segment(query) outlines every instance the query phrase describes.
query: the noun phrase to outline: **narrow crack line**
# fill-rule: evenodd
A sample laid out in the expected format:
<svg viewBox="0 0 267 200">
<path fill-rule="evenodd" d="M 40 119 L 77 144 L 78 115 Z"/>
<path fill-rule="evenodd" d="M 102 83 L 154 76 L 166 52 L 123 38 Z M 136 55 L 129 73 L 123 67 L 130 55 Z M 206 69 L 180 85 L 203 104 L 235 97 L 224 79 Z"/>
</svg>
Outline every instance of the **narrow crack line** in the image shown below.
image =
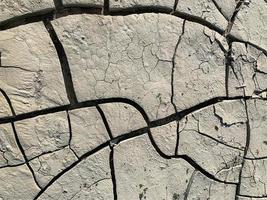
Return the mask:
<svg viewBox="0 0 267 200">
<path fill-rule="evenodd" d="M 177 126 L 176 131 L 177 135 L 175 149 L 174 155 L 178 155 L 178 151 L 180 140 L 180 131 L 179 133 L 180 129 L 180 123 L 181 122 L 177 121 Z"/>
<path fill-rule="evenodd" d="M 114 158 L 114 147 L 115 143 L 112 142 L 114 138 L 110 127 L 109 125 L 106 117 L 105 114 L 99 105 L 96 105 L 96 108 L 100 115 L 105 126 L 106 130 L 108 133 L 110 139 L 109 146 L 111 151 L 110 152 L 109 161 L 111 176 L 113 188 L 113 192 L 114 200 L 117 200 L 117 190 L 116 177 L 115 173 Z"/>
<path fill-rule="evenodd" d="M 103 13 L 104 15 L 108 15 L 109 13 L 110 8 L 110 4 L 109 0 L 104 0 Z"/>
<path fill-rule="evenodd" d="M 227 39 L 228 47 L 227 54 L 225 56 L 225 61 L 226 59 L 225 66 L 225 87 L 226 95 L 228 98 L 229 94 L 229 82 L 230 68 L 232 65 L 233 58 L 232 57 L 232 42 L 231 42 L 228 40 Z"/>
<path fill-rule="evenodd" d="M 250 96 L 236 96 L 232 97 L 218 96 L 195 105 L 191 107 L 170 115 L 166 117 L 155 120 L 151 122 L 149 120 L 144 110 L 140 105 L 133 101 L 129 99 L 125 98 L 112 98 L 102 99 L 90 100 L 82 102 L 80 102 L 74 105 L 66 105 L 40 110 L 35 111 L 21 114 L 14 116 L 10 116 L 2 118 L 0 118 L 0 124 L 2 124 L 19 121 L 32 118 L 43 115 L 48 114 L 54 113 L 67 110 L 73 110 L 86 107 L 90 107 L 103 104 L 110 103 L 117 103 L 119 102 L 128 104 L 132 106 L 138 110 L 144 118 L 146 122 L 149 122 L 151 128 L 167 124 L 173 121 L 182 119 L 185 116 L 196 111 L 215 104 L 224 101 L 226 101 L 252 99 L 252 97 Z"/>
<path fill-rule="evenodd" d="M 244 159 L 249 160 L 253 160 L 251 161 L 256 160 L 262 160 L 267 159 L 267 156 L 259 157 L 255 157 L 253 158 L 247 157 L 245 155 Z"/>
<path fill-rule="evenodd" d="M 174 3 L 174 4 L 173 8 L 172 13 L 176 11 L 179 1 L 180 0 L 175 0 Z"/>
<path fill-rule="evenodd" d="M 213 3 L 222 16 L 228 21 L 229 21 L 229 20 L 228 16 L 224 15 L 226 14 L 222 12 L 222 8 L 220 7 L 216 1 L 217 0 L 212 0 Z"/>
<path fill-rule="evenodd" d="M 251 96 L 238 96 L 230 97 L 220 96 L 222 97 L 217 97 L 207 100 L 189 108 L 183 110 L 177 113 L 172 114 L 164 118 L 158 119 L 151 122 L 151 128 L 167 124 L 173 121 L 182 119 L 184 117 L 196 111 L 200 110 L 209 106 L 214 105 L 218 103 L 223 101 L 227 101 L 245 99 L 251 99 Z"/>
<path fill-rule="evenodd" d="M 64 81 L 66 91 L 70 104 L 74 104 L 78 102 L 75 92 L 73 84 L 71 72 L 67 57 L 63 46 L 58 37 L 50 21 L 48 20 L 44 20 L 43 22 L 50 36 L 55 48 L 57 52 L 60 63 Z"/>
<path fill-rule="evenodd" d="M 109 125 L 106 117 L 103 111 L 99 105 L 96 105 L 96 108 L 100 115 L 107 131 L 109 136 L 111 140 L 113 139 L 113 135 L 111 131 L 111 129 Z"/>
<path fill-rule="evenodd" d="M 238 197 L 237 197 L 240 193 L 241 183 L 242 176 L 242 172 L 244 167 L 245 162 L 245 158 L 247 155 L 247 153 L 249 149 L 251 134 L 250 122 L 249 117 L 248 111 L 247 100 L 244 100 L 245 106 L 246 115 L 247 119 L 246 123 L 247 129 L 247 134 L 245 148 L 243 158 L 241 165 L 241 168 L 239 172 L 238 183 L 236 188 L 236 200 L 237 200 Z M 243 88 L 243 90 L 245 96 L 245 91 Z"/>
<path fill-rule="evenodd" d="M 190 130 L 192 131 L 196 132 L 196 133 L 208 138 L 220 144 L 228 147 L 234 149 L 238 150 L 243 152 L 244 150 L 244 149 L 230 145 L 229 146 L 226 142 L 222 141 L 219 140 L 207 134 L 203 133 L 198 130 L 199 131 L 194 130 Z M 189 130 L 191 129 L 187 129 Z"/>
<path fill-rule="evenodd" d="M 28 159 L 23 148 L 22 144 L 20 142 L 15 126 L 14 122 L 11 122 L 11 125 L 15 140 L 16 144 L 17 145 L 19 149 L 21 154 L 22 154 L 23 158 L 25 161 L 25 163 L 30 171 L 37 186 L 41 189 L 41 187 L 38 182 L 35 175 L 34 171 L 29 163 Z M 16 114 L 10 99 L 4 90 L 0 88 L 0 91 L 3 95 L 8 103 L 9 106 L 12 113 L 12 116 L 16 116 Z"/>
<path fill-rule="evenodd" d="M 258 196 L 248 195 L 243 195 L 239 194 L 238 196 L 237 194 L 237 197 L 241 197 L 254 198 L 258 199 L 265 198 L 263 199 L 267 198 L 267 195 Z"/>
<path fill-rule="evenodd" d="M 185 26 L 186 20 L 183 20 L 182 31 L 182 33 L 180 35 L 176 44 L 172 58 L 172 65 L 171 80 L 171 102 L 173 106 L 176 113 L 177 113 L 177 108 L 174 102 L 174 79 L 175 63 L 175 57 L 177 53 L 178 48 L 183 36 L 185 31 Z"/>
<path fill-rule="evenodd" d="M 238 13 L 241 8 L 241 7 L 244 3 L 244 0 L 239 0 L 236 5 L 235 10 L 233 14 L 228 22 L 228 24 L 224 32 L 224 36 L 227 37 L 231 31 L 236 18 Z"/>
<path fill-rule="evenodd" d="M 194 177 L 198 171 L 195 169 L 192 174 L 189 180 L 186 190 L 184 194 L 184 200 L 187 200 L 188 198 L 189 193 L 194 179 Z"/>
<path fill-rule="evenodd" d="M 172 104 L 175 111 L 176 114 L 177 112 L 177 107 L 174 102 L 174 79 L 175 63 L 175 57 L 180 43 L 182 39 L 182 37 L 184 34 L 185 30 L 185 26 L 186 20 L 183 20 L 182 31 L 182 32 L 179 37 L 175 47 L 174 52 L 172 59 L 172 64 L 171 81 L 171 104 Z M 177 134 L 176 143 L 175 152 L 173 153 L 177 154 L 179 142 L 179 121 L 175 122 L 177 123 Z M 178 3 L 178 0 L 177 1 L 176 3 Z"/>
<path fill-rule="evenodd" d="M 56 10 L 59 11 L 63 8 L 63 5 L 62 0 L 53 0 Z"/>
<path fill-rule="evenodd" d="M 67 112 L 67 117 L 69 132 L 69 138 L 68 145 L 67 145 L 69 148 L 73 153 L 78 160 L 79 157 L 76 152 L 72 149 L 71 144 L 73 136 L 72 130 L 72 126 L 70 118 L 69 112 L 67 109 L 66 114 Z"/>
<path fill-rule="evenodd" d="M 112 147 L 110 147 L 111 151 L 110 150 L 109 163 L 111 172 L 111 176 L 113 185 L 113 190 L 114 200 L 117 200 L 118 199 L 117 195 L 117 191 L 116 176 L 115 172 L 114 157 L 114 148 Z"/>
</svg>

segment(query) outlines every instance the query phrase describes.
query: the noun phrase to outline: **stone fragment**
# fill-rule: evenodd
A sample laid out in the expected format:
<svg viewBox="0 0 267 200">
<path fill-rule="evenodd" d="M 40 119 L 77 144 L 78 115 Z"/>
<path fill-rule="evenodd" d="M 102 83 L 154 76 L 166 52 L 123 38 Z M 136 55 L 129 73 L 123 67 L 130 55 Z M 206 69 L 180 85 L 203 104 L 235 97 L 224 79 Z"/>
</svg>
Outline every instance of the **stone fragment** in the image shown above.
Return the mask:
<svg viewBox="0 0 267 200">
<path fill-rule="evenodd" d="M 188 186 L 187 194 L 187 198 L 184 199 L 196 199 L 223 200 L 231 200 L 235 199 L 236 187 L 236 186 L 237 185 L 220 183 L 209 179 L 202 174 L 200 172 L 196 171 L 191 178 L 190 186 Z"/>
<path fill-rule="evenodd" d="M 103 6 L 104 4 L 104 0 L 62 0 L 64 6 L 65 5 L 77 5 L 75 6 L 80 5 L 90 5 Z"/>
<path fill-rule="evenodd" d="M 254 160 L 249 160 L 245 159 L 244 165 L 241 176 L 240 190 L 240 194 L 243 195 L 261 197 L 265 197 L 267 196 L 266 187 L 267 180 L 266 167 L 267 161 L 266 159 Z"/>
<path fill-rule="evenodd" d="M 232 28 L 231 34 L 243 40 L 257 45 L 266 50 L 267 48 L 267 11 L 267 2 L 264 0 L 258 0 L 254 1 L 250 0 L 249 1 L 245 1 L 238 13 L 236 19 Z"/>
<path fill-rule="evenodd" d="M 233 52 L 232 56 L 233 60 L 230 67 L 229 72 L 228 84 L 229 86 L 228 90 L 230 96 L 240 96 L 245 95 L 249 96 L 256 95 L 262 98 L 262 92 L 267 89 L 266 77 L 267 79 L 267 56 L 260 51 L 250 45 L 246 45 L 241 43 L 233 43 L 232 48 L 232 52 Z"/>
<path fill-rule="evenodd" d="M 195 16 L 199 17 L 209 22 L 222 29 L 223 31 L 225 27 L 226 29 L 227 24 L 227 20 L 224 17 L 216 7 L 212 0 L 200 0 L 196 1 L 188 0 L 179 0 L 178 3 L 176 10 L 179 11 Z"/>
<path fill-rule="evenodd" d="M 0 118 L 7 117 L 7 116 L 11 116 L 12 114 L 10 107 L 6 99 L 2 93 L 0 91 Z"/>
<path fill-rule="evenodd" d="M 54 151 L 63 148 L 68 145 L 70 135 L 66 112 L 59 112 L 57 113 L 53 113 L 32 118 L 16 122 L 15 125 L 17 131 L 18 137 L 27 157 L 30 159 L 40 155 L 44 153 Z"/>
<path fill-rule="evenodd" d="M 110 7 L 112 11 L 112 9 L 125 8 L 131 8 L 145 6 L 151 6 L 162 7 L 166 7 L 172 9 L 174 5 L 174 1 L 172 0 L 110 0 Z"/>
<path fill-rule="evenodd" d="M 257 158 L 266 157 L 267 155 L 267 122 L 266 124 L 267 116 L 267 101 L 262 100 L 258 99 L 257 100 L 255 99 L 256 100 L 251 100 L 247 101 L 248 113 L 250 130 L 250 134 L 249 149 L 247 153 L 246 157 L 251 158 Z"/>
<path fill-rule="evenodd" d="M 6 92 L 10 99 L 17 114 L 63 105 L 68 104 L 61 68 L 57 54 L 52 42 L 47 31 L 42 22 L 37 22 L 30 24 L 24 25 L 4 31 L 0 31 L 1 36 L 0 41 L 1 62 L 0 73 L 0 88 Z M 1 107 L 0 109 L 3 114 L 2 109 L 6 109 Z M 14 81 L 14 76 L 17 79 Z"/>
<path fill-rule="evenodd" d="M 15 168 L 8 168 L 0 169 L 0 198 L 4 199 L 5 200 L 19 200 L 19 199 L 23 200 L 34 199 L 35 195 L 38 193 L 39 189 L 35 183 L 31 173 L 26 165 L 22 165 Z"/>
<path fill-rule="evenodd" d="M 125 199 L 125 197 L 130 197 L 133 199 L 183 199 L 189 179 L 194 170 L 195 169 L 186 162 L 182 160 L 176 159 L 167 160 L 159 156 L 151 144 L 147 135 L 144 135 L 121 143 L 114 147 L 114 156 L 115 174 L 116 178 L 118 199 Z"/>
<path fill-rule="evenodd" d="M 73 168 L 68 171 L 49 187 L 38 199 L 41 200 L 51 200 L 58 199 L 56 200 L 75 199 L 86 199 L 90 200 L 99 199 L 113 199 L 113 189 L 110 172 L 109 163 L 109 150 L 110 149 L 106 148 L 83 160 Z"/>
<path fill-rule="evenodd" d="M 182 20 L 172 16 L 151 13 L 151 14 L 120 16 L 74 15 L 57 19 L 52 22 L 55 29 L 65 49 L 70 64 L 75 90 L 79 101 L 115 97 L 121 97 L 130 99 L 136 102 L 144 108 L 151 120 L 163 117 L 174 112 L 173 106 L 171 104 L 171 76 L 172 66 L 171 61 L 173 56 L 176 43 L 182 31 Z"/>
<path fill-rule="evenodd" d="M 104 104 L 100 105 L 100 106 L 104 113 L 111 130 L 113 137 L 116 137 L 123 134 L 142 128 L 147 126 L 143 116 L 142 115 L 137 109 L 130 105 L 125 103 L 107 103 L 109 104 Z"/>
<path fill-rule="evenodd" d="M 22 163 L 24 160 L 24 159 L 17 144 L 15 139 L 13 130 L 12 129 L 11 124 L 1 124 L 0 127 L 0 168 L 7 165 L 14 165 Z"/>
<path fill-rule="evenodd" d="M 155 141 L 160 150 L 167 155 L 171 155 L 170 156 L 175 154 L 175 152 L 177 141 L 177 131 L 178 133 L 177 126 L 177 122 L 175 121 L 168 124 L 162 126 L 154 127 L 156 128 L 151 128 L 151 131 L 153 138 Z"/>
<path fill-rule="evenodd" d="M 38 183 L 42 188 L 46 186 L 49 182 L 49 181 L 66 168 L 70 166 L 71 164 L 77 160 L 77 159 L 73 153 L 69 148 L 64 148 L 64 149 L 47 154 L 41 156 L 31 161 L 30 162 L 31 167 L 32 167 L 36 177 L 36 179 Z"/>
<path fill-rule="evenodd" d="M 212 98 L 220 96 L 225 96 L 226 93 L 225 88 L 225 60 L 224 53 L 220 47 L 218 42 L 215 38 L 219 37 L 216 33 L 203 26 L 196 23 L 186 22 L 184 35 L 182 35 L 180 43 L 179 43 L 175 57 L 174 80 L 175 80 L 173 85 L 174 89 L 174 99 L 173 99 L 178 111 L 185 109 Z"/>
<path fill-rule="evenodd" d="M 87 108 L 84 108 L 73 110 L 69 112 L 72 130 L 72 138 L 70 142 L 70 146 L 75 152 L 78 156 L 80 156 L 91 150 L 92 150 L 103 143 L 108 141 L 110 139 L 102 119 L 95 107 L 91 107 Z"/>
<path fill-rule="evenodd" d="M 186 155 L 193 159 L 197 163 L 208 172 L 213 175 L 217 178 L 222 181 L 233 182 L 238 182 L 238 178 L 241 167 L 243 151 L 227 146 L 216 141 L 208 137 L 201 135 L 197 131 L 193 130 L 184 130 L 180 132 L 178 154 L 181 155 Z"/>
<path fill-rule="evenodd" d="M 259 198 L 247 197 L 237 196 L 237 200 L 259 200 Z M 267 200 L 267 198 L 260 198 L 260 200 Z"/>
<path fill-rule="evenodd" d="M 54 8 L 54 4 L 53 0 L 41 0 L 43 1 L 37 0 L 12 0 L 14 1 L 6 0 L 1 0 L 0 3 L 0 22 L 6 20 L 16 17 L 26 14 L 30 14 L 34 12 L 42 11 L 46 10 L 51 10 Z"/>
</svg>

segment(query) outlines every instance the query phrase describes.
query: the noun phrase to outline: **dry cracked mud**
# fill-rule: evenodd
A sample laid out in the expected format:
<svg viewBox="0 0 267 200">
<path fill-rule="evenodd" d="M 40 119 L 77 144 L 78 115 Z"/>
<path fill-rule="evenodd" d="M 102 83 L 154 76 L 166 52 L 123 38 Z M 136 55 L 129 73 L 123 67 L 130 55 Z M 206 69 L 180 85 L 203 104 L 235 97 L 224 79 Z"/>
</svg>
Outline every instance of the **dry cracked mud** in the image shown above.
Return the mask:
<svg viewBox="0 0 267 200">
<path fill-rule="evenodd" d="M 261 0 L 49 0 L 0 0 L 0 200 L 167 200 L 267 200 L 267 0 Z"/>
</svg>

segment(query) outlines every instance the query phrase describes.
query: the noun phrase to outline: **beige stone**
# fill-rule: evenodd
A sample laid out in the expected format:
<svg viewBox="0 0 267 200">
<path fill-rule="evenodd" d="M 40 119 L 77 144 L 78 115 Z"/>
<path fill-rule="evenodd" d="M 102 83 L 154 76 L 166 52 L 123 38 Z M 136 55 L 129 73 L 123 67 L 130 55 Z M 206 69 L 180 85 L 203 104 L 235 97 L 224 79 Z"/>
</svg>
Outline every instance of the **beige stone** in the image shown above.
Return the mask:
<svg viewBox="0 0 267 200">
<path fill-rule="evenodd" d="M 6 0 L 1 0 L 0 5 L 0 22 L 6 20 L 16 17 L 18 17 L 22 15 L 29 14 L 43 10 L 51 10 L 54 8 L 54 4 L 53 0 L 12 0 L 14 1 Z"/>
<path fill-rule="evenodd" d="M 1 61 L 2 67 L 0 67 L 0 88 L 6 92 L 10 99 L 17 114 L 63 105 L 68 104 L 61 68 L 57 54 L 52 42 L 47 31 L 42 22 L 35 23 L 24 25 L 0 32 L 1 35 L 0 42 Z M 3 113 L 2 109 L 7 109 L 0 107 L 1 113 Z M 3 97 L 1 97 L 0 101 L 4 101 Z"/>
</svg>

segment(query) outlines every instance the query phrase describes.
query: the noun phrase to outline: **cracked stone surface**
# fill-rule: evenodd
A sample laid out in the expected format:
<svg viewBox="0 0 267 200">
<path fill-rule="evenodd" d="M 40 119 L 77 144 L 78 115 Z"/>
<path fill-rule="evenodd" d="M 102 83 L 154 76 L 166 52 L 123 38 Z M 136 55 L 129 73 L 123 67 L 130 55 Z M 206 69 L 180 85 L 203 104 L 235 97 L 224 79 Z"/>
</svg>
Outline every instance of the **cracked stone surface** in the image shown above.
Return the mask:
<svg viewBox="0 0 267 200">
<path fill-rule="evenodd" d="M 266 167 L 267 153 L 267 36 L 266 23 L 267 0 L 198 0 L 53 0 L 16 0 L 12 1 L 0 0 L 0 200 L 172 200 L 267 200 L 267 171 Z"/>
<path fill-rule="evenodd" d="M 37 0 L 16 0 L 12 1 L 6 0 L 1 0 L 0 3 L 1 4 L 0 11 L 0 21 L 8 20 L 8 19 L 20 16 L 26 14 L 30 14 L 33 12 L 35 12 L 47 9 L 48 10 L 50 10 L 54 8 L 54 4 L 53 0 L 41 0 L 43 1 Z"/>
</svg>

